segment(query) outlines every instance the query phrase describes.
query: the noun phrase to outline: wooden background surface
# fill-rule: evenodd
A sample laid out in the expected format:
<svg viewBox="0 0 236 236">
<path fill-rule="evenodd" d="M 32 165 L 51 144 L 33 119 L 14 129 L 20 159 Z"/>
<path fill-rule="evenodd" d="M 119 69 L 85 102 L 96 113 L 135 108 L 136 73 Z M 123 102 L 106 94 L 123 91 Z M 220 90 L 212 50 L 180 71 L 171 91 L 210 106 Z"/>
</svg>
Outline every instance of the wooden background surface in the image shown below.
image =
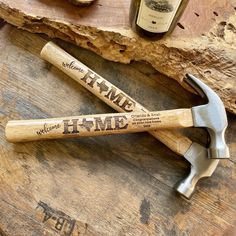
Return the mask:
<svg viewBox="0 0 236 236">
<path fill-rule="evenodd" d="M 227 110 L 236 114 L 236 82 L 235 78 L 236 70 L 236 5 L 235 0 L 183 0 L 187 5 L 184 12 L 170 31 L 163 39 L 150 42 L 139 37 L 131 30 L 129 22 L 129 10 L 130 0 L 125 0 L 113 1 L 111 5 L 111 0 L 96 0 L 93 5 L 86 8 L 78 8 L 64 0 L 20 0 L 0 0 L 0 17 L 5 19 L 9 23 L 29 31 L 39 33 L 43 33 L 53 38 L 60 38 L 92 51 L 106 59 L 117 62 L 128 63 L 132 61 L 145 61 L 149 63 L 158 71 L 177 81 L 186 88 L 189 89 L 183 81 L 183 78 L 187 72 L 195 75 L 217 92 L 223 101 Z"/>
<path fill-rule="evenodd" d="M 173 188 L 176 182 L 185 177 L 189 171 L 189 164 L 182 158 L 172 152 L 147 133 L 52 141 L 48 141 L 13 144 L 7 143 L 4 136 L 4 129 L 7 121 L 13 119 L 25 119 L 53 117 L 71 115 L 113 112 L 113 110 L 58 70 L 40 59 L 37 54 L 39 44 L 38 37 L 29 33 L 27 37 L 31 39 L 31 43 L 24 43 L 22 32 L 9 25 L 5 25 L 0 32 L 0 162 L 0 234 L 7 235 L 236 235 L 236 209 L 235 205 L 236 193 L 236 164 L 236 121 L 235 116 L 229 115 L 229 128 L 226 134 L 231 153 L 230 160 L 221 161 L 213 176 L 200 182 L 193 198 L 189 201 L 176 194 Z M 152 67 L 143 63 L 134 63 L 127 65 L 107 61 L 93 53 L 64 42 L 58 41 L 61 46 L 81 61 L 132 96 L 150 110 L 188 107 L 201 103 L 200 99 L 184 90 L 179 84 L 155 71 Z M 184 131 L 192 140 L 206 144 L 206 132 L 200 129 L 189 129 Z"/>
</svg>

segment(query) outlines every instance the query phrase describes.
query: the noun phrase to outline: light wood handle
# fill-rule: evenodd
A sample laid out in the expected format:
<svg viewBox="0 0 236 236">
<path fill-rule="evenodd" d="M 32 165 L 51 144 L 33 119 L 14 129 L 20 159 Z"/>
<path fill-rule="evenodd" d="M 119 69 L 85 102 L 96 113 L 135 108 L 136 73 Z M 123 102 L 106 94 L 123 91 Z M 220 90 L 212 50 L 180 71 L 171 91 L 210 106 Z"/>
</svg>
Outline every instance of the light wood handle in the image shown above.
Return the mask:
<svg viewBox="0 0 236 236">
<path fill-rule="evenodd" d="M 113 134 L 117 134 L 135 132 L 139 132 L 163 128 L 175 128 L 192 126 L 191 117 L 192 117 L 190 109 L 180 109 L 176 110 L 173 110 L 157 112 L 141 113 L 124 113 L 120 114 L 116 113 L 112 114 L 90 115 L 47 119 L 27 120 L 9 121 L 6 126 L 6 137 L 9 142 L 17 142 L 38 140 L 63 138 L 87 136 L 95 136 Z"/>
<path fill-rule="evenodd" d="M 119 112 L 148 112 L 148 110 L 125 93 L 121 90 L 97 74 L 82 63 L 76 59 L 52 42 L 48 42 L 43 48 L 41 52 L 41 57 L 55 66 L 80 84 L 102 100 L 107 104 Z M 191 140 L 176 130 L 158 130 L 154 131 L 149 131 L 152 135 L 163 143 L 173 151 L 180 155 L 184 155 L 192 144 Z"/>
</svg>

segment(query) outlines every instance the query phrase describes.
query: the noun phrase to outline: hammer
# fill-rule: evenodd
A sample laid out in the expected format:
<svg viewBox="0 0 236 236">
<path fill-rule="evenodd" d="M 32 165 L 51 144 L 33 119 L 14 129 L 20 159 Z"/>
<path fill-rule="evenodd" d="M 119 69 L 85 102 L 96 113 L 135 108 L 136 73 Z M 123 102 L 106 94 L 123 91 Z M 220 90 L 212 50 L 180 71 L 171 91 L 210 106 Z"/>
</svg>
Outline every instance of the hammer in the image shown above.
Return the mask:
<svg viewBox="0 0 236 236">
<path fill-rule="evenodd" d="M 207 86 L 191 75 L 187 75 L 187 81 L 195 88 L 201 88 L 204 94 L 207 96 L 209 103 L 206 105 L 197 106 L 190 109 L 181 109 L 158 111 L 143 113 L 128 113 L 116 114 L 118 113 L 108 114 L 77 116 L 36 120 L 31 120 L 9 121 L 6 127 L 6 134 L 7 140 L 12 142 L 62 138 L 88 136 L 92 136 L 138 132 L 149 131 L 158 129 L 196 127 L 205 127 L 208 129 L 211 139 L 211 143 L 209 149 L 209 156 L 213 158 L 229 158 L 229 151 L 225 141 L 224 133 L 227 126 L 227 120 L 223 104 L 217 95 Z"/>
<path fill-rule="evenodd" d="M 120 112 L 125 111 L 137 111 L 148 112 L 145 108 L 126 94 L 104 79 L 67 53 L 58 47 L 53 43 L 49 42 L 44 47 L 41 53 L 42 58 L 43 58 L 50 62 L 63 71 L 100 98 L 112 107 Z M 151 131 L 152 135 L 167 145 L 171 149 L 178 154 L 184 156 L 191 164 L 191 171 L 189 176 L 177 187 L 177 191 L 181 193 L 184 197 L 190 198 L 194 190 L 195 185 L 200 178 L 211 176 L 218 164 L 218 160 L 208 159 L 207 156 L 207 149 L 199 144 L 194 143 L 186 137 L 180 134 L 176 131 L 161 130 Z M 113 96 L 108 97 L 105 93 L 100 93 L 99 87 L 95 85 L 95 77 L 98 83 L 105 85 L 114 92 Z M 81 79 L 90 71 L 90 77 L 86 81 Z M 79 71 L 78 68 L 83 68 L 83 71 Z M 129 104 L 129 107 L 123 104 Z"/>
<path fill-rule="evenodd" d="M 92 116 L 67 117 L 55 119 L 49 119 L 25 121 L 9 121 L 6 128 L 6 134 L 8 141 L 14 142 L 46 139 L 61 138 L 81 136 L 94 136 L 107 134 L 111 134 L 148 131 L 158 129 L 171 128 L 200 127 L 206 127 L 210 136 L 209 157 L 214 158 L 229 158 L 229 150 L 225 142 L 225 131 L 228 124 L 226 113 L 223 103 L 217 94 L 209 87 L 194 76 L 187 74 L 185 80 L 188 84 L 200 94 L 208 99 L 208 103 L 204 105 L 196 106 L 189 109 L 180 109 L 165 111 L 161 111 L 142 113 L 134 113 L 136 114 L 124 113 L 122 116 L 117 114 L 107 114 Z M 129 112 L 133 105 L 130 101 L 123 101 L 123 96 L 114 95 L 114 89 L 109 90 L 109 87 L 103 82 L 98 82 L 99 76 L 90 71 L 84 69 L 84 67 L 74 61 L 62 61 L 61 65 L 67 70 L 75 71 L 84 76 L 80 79 L 92 87 L 97 86 L 99 90 L 100 94 L 105 94 L 106 97 L 114 100 L 113 102 L 117 104 L 122 104 L 123 110 Z M 68 126 L 73 126 L 73 132 L 67 132 Z M 91 127 L 81 124 L 82 120 Z M 60 128 L 51 128 L 55 126 L 60 126 Z M 22 127 L 25 132 L 22 132 Z M 42 50 L 42 56 L 44 50 Z"/>
</svg>

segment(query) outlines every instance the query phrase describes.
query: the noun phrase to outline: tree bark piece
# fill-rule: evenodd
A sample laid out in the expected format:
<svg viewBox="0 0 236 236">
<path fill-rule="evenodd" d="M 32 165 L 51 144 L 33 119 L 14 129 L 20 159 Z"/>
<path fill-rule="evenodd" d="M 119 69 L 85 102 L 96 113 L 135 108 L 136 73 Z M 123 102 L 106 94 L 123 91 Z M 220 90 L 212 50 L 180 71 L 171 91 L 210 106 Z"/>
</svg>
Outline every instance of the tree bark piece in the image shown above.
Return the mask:
<svg viewBox="0 0 236 236">
<path fill-rule="evenodd" d="M 176 80 L 187 89 L 191 89 L 183 82 L 183 78 L 186 73 L 191 73 L 200 78 L 220 95 L 228 111 L 236 113 L 236 82 L 234 77 L 236 73 L 236 15 L 233 0 L 229 1 L 225 0 L 219 1 L 212 0 L 207 2 L 203 0 L 197 1 L 190 1 L 178 24 L 170 35 L 161 40 L 155 42 L 151 42 L 141 38 L 134 34 L 130 29 L 128 20 L 129 2 L 125 0 L 114 2 L 111 8 L 109 0 L 97 1 L 91 6 L 86 8 L 76 8 L 64 1 L 53 1 L 45 0 L 32 2 L 25 0 L 20 1 L 0 0 L 0 16 L 10 23 L 32 32 L 44 33 L 52 37 L 57 37 L 66 40 L 93 51 L 105 58 L 111 60 L 124 63 L 129 63 L 133 60 L 140 61 L 145 61 L 149 63 L 156 69 L 162 73 Z"/>
</svg>

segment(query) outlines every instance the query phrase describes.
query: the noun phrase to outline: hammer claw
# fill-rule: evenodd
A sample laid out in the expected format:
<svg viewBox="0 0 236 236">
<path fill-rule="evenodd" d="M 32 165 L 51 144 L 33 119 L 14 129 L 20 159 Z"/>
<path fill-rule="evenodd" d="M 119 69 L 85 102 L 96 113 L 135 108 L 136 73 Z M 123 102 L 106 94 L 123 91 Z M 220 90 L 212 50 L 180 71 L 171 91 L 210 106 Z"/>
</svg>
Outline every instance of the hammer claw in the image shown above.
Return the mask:
<svg viewBox="0 0 236 236">
<path fill-rule="evenodd" d="M 210 158 L 217 158 L 215 159 L 224 158 L 229 158 L 230 156 L 228 147 L 225 141 L 225 131 L 228 125 L 226 111 L 223 103 L 218 95 L 209 87 L 201 81 L 192 75 L 187 74 L 185 80 L 188 84 L 198 92 L 202 97 L 206 97 L 209 103 L 202 105 L 192 107 L 193 122 L 195 127 L 206 127 L 209 133 L 211 140 L 208 153 Z"/>
</svg>

